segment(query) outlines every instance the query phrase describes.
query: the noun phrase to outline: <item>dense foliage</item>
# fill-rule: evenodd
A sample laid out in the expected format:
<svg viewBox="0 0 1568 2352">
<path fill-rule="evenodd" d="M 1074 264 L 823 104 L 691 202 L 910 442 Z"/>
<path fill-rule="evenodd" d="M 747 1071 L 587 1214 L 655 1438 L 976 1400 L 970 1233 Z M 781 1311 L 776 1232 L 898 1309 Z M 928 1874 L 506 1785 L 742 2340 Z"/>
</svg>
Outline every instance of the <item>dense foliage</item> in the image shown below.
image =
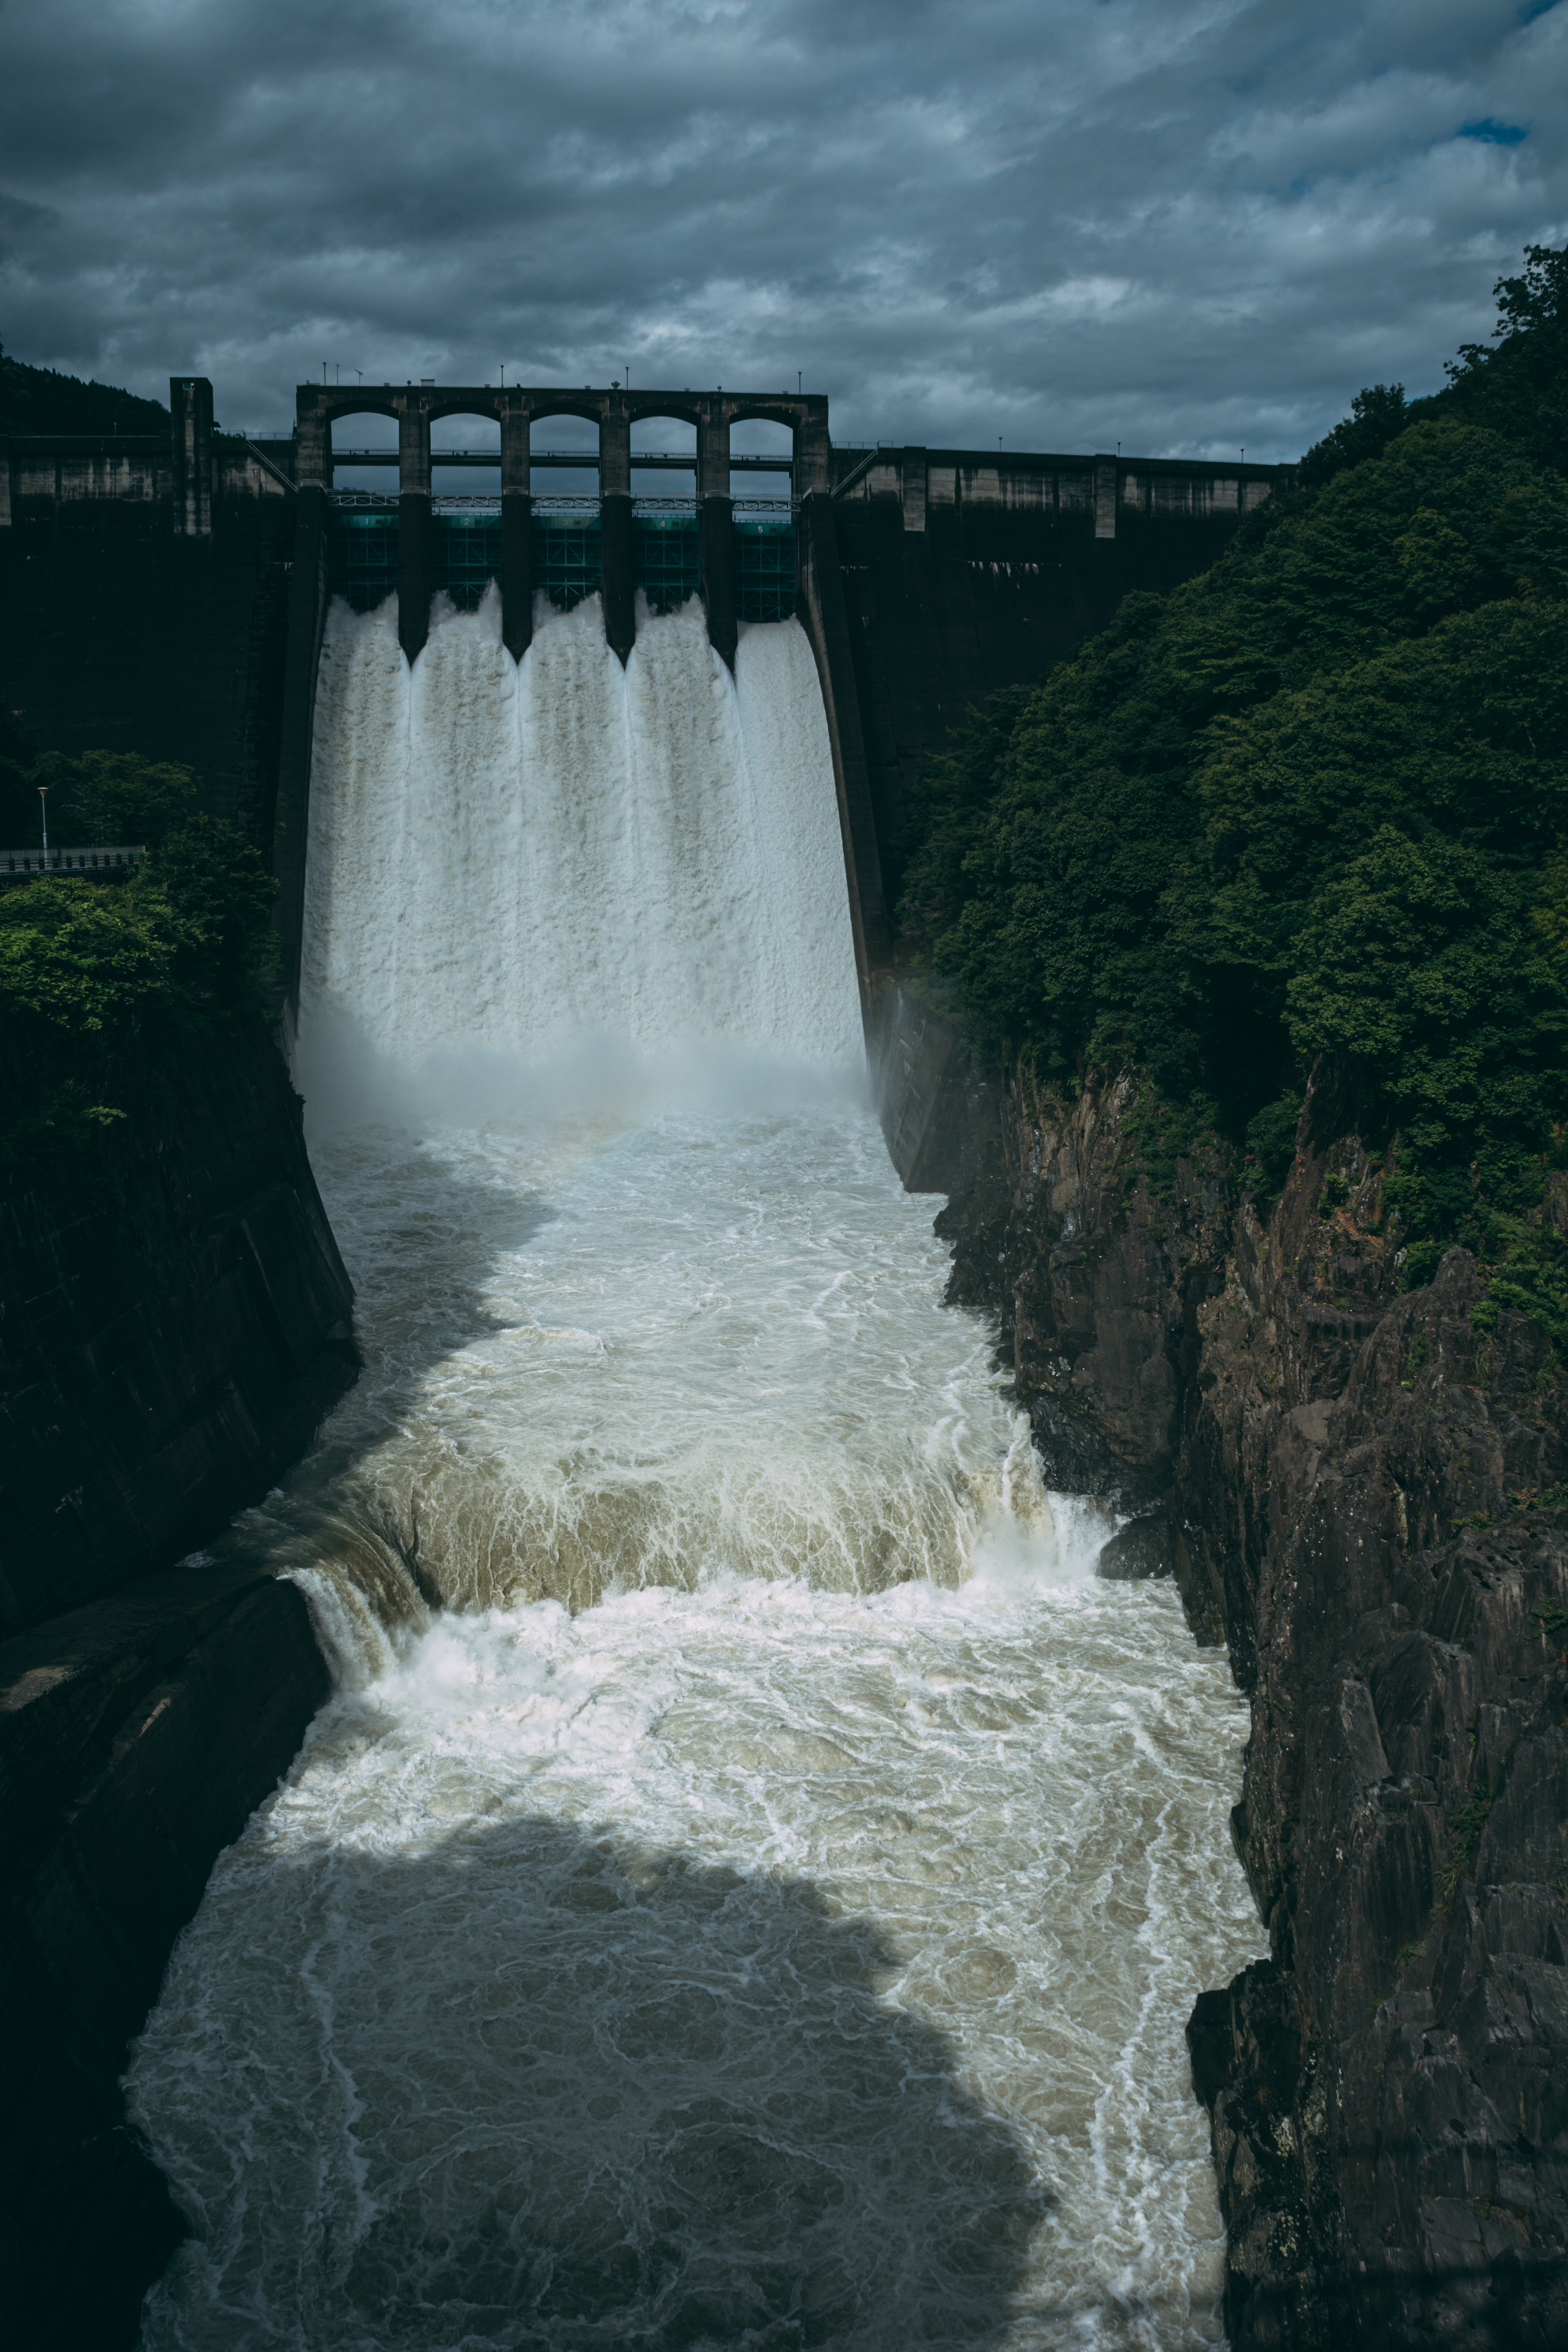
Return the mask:
<svg viewBox="0 0 1568 2352">
<path fill-rule="evenodd" d="M 0 786 L 37 807 L 37 784 L 48 782 L 53 837 L 82 843 L 146 843 L 150 856 L 124 878 L 45 877 L 0 884 L 0 1033 L 5 1046 L 5 1114 L 0 1129 L 0 1181 L 16 1188 L 69 1165 L 88 1173 L 95 1137 L 119 1117 L 129 1058 L 154 1066 L 211 1024 L 255 1013 L 265 1002 L 271 967 L 270 908 L 275 887 L 258 856 L 232 828 L 201 813 L 191 771 L 116 753 L 34 760 L 10 721 L 0 740 Z"/>
<path fill-rule="evenodd" d="M 123 389 L 7 359 L 0 348 L 0 429 L 12 434 L 107 435 L 167 432 L 171 421 L 168 410 L 161 403 L 132 394 Z"/>
<path fill-rule="evenodd" d="M 1090 1064 L 1142 1064 L 1170 1117 L 1209 1123 L 1251 1154 L 1255 1181 L 1277 1183 L 1289 1159 L 1304 1072 L 1321 1052 L 1348 1056 L 1398 1154 L 1397 1197 L 1418 1277 L 1449 1238 L 1500 1246 L 1501 1220 L 1528 1206 L 1560 1141 L 1568 987 L 1568 481 L 1557 468 L 1568 335 L 1568 255 L 1531 247 L 1523 277 L 1500 284 L 1500 341 L 1462 353 L 1443 394 L 1408 404 L 1402 387 L 1373 386 L 1301 467 L 1301 485 L 1250 519 L 1215 569 L 1165 598 L 1129 597 L 1113 625 L 1033 692 L 1001 696 L 926 773 L 908 839 L 900 943 L 910 960 L 957 985 L 970 1019 L 995 1046 L 1024 1051 L 1068 1084 Z"/>
</svg>

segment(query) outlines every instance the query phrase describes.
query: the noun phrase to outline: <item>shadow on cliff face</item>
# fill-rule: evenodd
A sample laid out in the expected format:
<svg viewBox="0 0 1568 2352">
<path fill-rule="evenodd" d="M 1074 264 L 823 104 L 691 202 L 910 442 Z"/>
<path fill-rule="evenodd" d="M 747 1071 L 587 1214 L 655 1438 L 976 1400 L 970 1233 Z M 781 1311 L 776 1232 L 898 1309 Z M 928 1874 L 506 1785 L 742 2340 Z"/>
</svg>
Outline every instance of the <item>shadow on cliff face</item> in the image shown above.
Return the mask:
<svg viewBox="0 0 1568 2352">
<path fill-rule="evenodd" d="M 1017 2317 L 1030 2242 L 1053 2204 L 1011 2128 L 973 2104 L 943 2033 L 879 2001 L 879 1981 L 900 1958 L 812 1885 L 739 1873 L 606 1832 L 503 1811 L 463 1819 L 436 1843 L 358 1816 L 367 1786 L 350 1770 L 345 1817 L 289 1852 L 290 1801 L 253 1828 L 216 1871 L 203 1913 L 179 1948 L 132 2067 L 130 2104 L 195 2231 L 151 2295 L 143 2324 L 146 2352 L 297 2341 L 315 2347 L 700 2347 L 994 2344 Z M 368 1701 L 331 1708 L 313 1743 L 318 1796 L 336 1803 L 321 1748 L 374 1738 Z"/>
</svg>

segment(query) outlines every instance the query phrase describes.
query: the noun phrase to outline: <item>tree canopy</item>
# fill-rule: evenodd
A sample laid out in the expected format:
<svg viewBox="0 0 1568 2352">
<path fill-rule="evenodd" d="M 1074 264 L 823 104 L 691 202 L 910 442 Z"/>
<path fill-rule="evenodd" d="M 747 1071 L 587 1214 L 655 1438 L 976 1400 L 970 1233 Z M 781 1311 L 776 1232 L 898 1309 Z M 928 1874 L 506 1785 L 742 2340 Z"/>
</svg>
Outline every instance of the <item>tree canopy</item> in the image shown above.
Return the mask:
<svg viewBox="0 0 1568 2352">
<path fill-rule="evenodd" d="M 146 434 L 168 431 L 170 413 L 162 403 L 132 394 L 122 388 L 27 364 L 7 357 L 0 346 L 0 431 L 20 435 Z"/>
<path fill-rule="evenodd" d="M 146 843 L 150 856 L 124 878 L 47 876 L 0 884 L 0 1027 L 7 1066 L 0 1133 L 0 1181 L 14 1188 L 82 1157 L 98 1129 L 115 1119 L 127 1055 L 176 1052 L 194 1031 L 263 1008 L 272 971 L 272 880 L 258 854 L 233 828 L 199 810 L 198 781 L 190 770 L 125 754 L 35 757 L 12 721 L 0 744 L 0 782 L 36 803 L 37 783 L 47 781 L 58 838 L 105 843 Z"/>
<path fill-rule="evenodd" d="M 900 952 L 958 988 L 970 1022 L 996 1050 L 1021 1051 L 1068 1085 L 1093 1065 L 1142 1065 L 1161 1097 L 1249 1153 L 1256 1182 L 1279 1181 L 1307 1066 L 1319 1052 L 1347 1056 L 1387 1134 L 1397 1138 L 1413 1275 L 1488 1213 L 1516 1213 L 1562 1138 L 1568 934 L 1568 481 L 1558 468 L 1568 274 L 1564 255 L 1531 247 L 1522 277 L 1500 281 L 1498 340 L 1461 352 L 1445 393 L 1408 404 L 1402 386 L 1372 386 L 1302 464 L 1299 486 L 1248 519 L 1220 563 L 1165 598 L 1130 596 L 1111 626 L 1033 690 L 999 696 L 925 772 L 907 838 Z"/>
</svg>

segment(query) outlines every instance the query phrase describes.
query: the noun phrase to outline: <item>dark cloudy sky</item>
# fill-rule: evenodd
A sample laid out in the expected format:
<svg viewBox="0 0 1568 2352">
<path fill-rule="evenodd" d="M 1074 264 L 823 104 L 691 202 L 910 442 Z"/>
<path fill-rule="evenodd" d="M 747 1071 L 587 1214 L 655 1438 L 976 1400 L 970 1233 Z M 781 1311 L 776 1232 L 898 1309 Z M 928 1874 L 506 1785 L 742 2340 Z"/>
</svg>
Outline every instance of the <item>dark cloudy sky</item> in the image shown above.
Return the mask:
<svg viewBox="0 0 1568 2352">
<path fill-rule="evenodd" d="M 296 382 L 328 362 L 374 378 L 495 381 L 499 362 L 527 382 L 705 384 L 828 391 L 836 437 L 1076 449 L 1295 456 L 1375 379 L 1436 389 L 1446 356 L 1491 326 L 1490 285 L 1529 243 L 1568 239 L 1568 0 L 3 0 L 0 10 L 0 335 L 15 356 L 164 395 L 172 371 L 210 374 L 226 425 L 286 423 Z"/>
</svg>

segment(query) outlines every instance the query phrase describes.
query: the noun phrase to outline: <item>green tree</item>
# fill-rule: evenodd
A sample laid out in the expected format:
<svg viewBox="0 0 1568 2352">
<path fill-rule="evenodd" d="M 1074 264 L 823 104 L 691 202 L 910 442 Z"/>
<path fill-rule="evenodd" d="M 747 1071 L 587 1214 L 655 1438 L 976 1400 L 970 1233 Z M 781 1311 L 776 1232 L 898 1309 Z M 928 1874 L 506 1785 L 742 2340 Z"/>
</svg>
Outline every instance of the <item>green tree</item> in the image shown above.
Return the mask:
<svg viewBox="0 0 1568 2352">
<path fill-rule="evenodd" d="M 1410 419 L 1403 383 L 1385 386 L 1380 383 L 1364 389 L 1353 397 L 1351 416 L 1335 426 L 1324 439 L 1311 447 L 1300 460 L 1300 478 L 1305 486 L 1320 486 L 1346 467 L 1380 455 L 1390 441 L 1405 429 Z"/>
<path fill-rule="evenodd" d="M 89 753 L 76 761 L 48 760 L 19 772 L 28 791 L 40 772 L 52 776 L 63 807 L 95 834 L 150 843 L 150 856 L 132 875 L 111 877 L 51 876 L 0 884 L 0 1037 L 8 1068 L 0 1098 L 0 1177 L 14 1187 L 66 1160 L 88 1168 L 98 1137 L 116 1118 L 126 1059 L 133 1050 L 144 1062 L 181 1052 L 194 1032 L 262 1011 L 273 972 L 272 880 L 254 849 L 229 827 L 199 811 L 197 781 L 188 770 L 122 754 Z"/>
<path fill-rule="evenodd" d="M 994 703 L 932 767 L 913 809 L 900 918 L 903 949 L 958 987 L 971 1024 L 996 1047 L 1025 1050 L 1062 1076 L 1093 1064 L 1142 1064 L 1171 1126 L 1212 1115 L 1270 1186 L 1289 1164 L 1302 1078 L 1312 1054 L 1330 1050 L 1355 1060 L 1387 1132 L 1399 1134 L 1403 1213 L 1422 1251 L 1462 1231 L 1483 1245 L 1527 1209 L 1564 1120 L 1563 949 L 1568 927 L 1568 486 L 1545 436 L 1562 331 L 1564 257 L 1531 248 L 1523 278 L 1500 282 L 1497 349 L 1465 353 L 1449 392 L 1412 405 L 1401 387 L 1372 386 L 1303 469 L 1307 484 L 1249 519 L 1219 564 L 1164 599 L 1130 596 L 1109 629 L 1028 695 Z"/>
</svg>

